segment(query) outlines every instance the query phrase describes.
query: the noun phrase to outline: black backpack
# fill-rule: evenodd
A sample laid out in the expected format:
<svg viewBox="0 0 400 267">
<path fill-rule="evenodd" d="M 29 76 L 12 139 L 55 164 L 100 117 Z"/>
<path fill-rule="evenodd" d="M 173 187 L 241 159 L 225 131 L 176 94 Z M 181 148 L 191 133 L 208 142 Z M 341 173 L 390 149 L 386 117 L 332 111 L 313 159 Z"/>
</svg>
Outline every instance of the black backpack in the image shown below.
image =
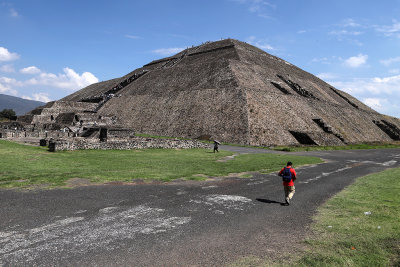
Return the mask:
<svg viewBox="0 0 400 267">
<path fill-rule="evenodd" d="M 292 176 L 291 169 L 286 167 L 285 167 L 282 173 L 282 180 L 285 182 L 290 182 L 292 180 Z"/>
</svg>

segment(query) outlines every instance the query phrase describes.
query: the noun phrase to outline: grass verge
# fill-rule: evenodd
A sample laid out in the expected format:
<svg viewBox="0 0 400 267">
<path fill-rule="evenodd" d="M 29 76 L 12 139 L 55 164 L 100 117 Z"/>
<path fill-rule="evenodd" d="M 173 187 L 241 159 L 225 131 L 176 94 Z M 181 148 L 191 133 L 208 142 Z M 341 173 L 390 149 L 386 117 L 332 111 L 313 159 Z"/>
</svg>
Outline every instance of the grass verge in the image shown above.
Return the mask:
<svg viewBox="0 0 400 267">
<path fill-rule="evenodd" d="M 48 152 L 46 148 L 40 147 L 33 147 L 0 140 L 0 187 L 6 188 L 17 187 L 27 187 L 39 184 L 44 184 L 50 187 L 59 186 L 64 186 L 69 179 L 76 178 L 87 179 L 92 182 L 125 181 L 129 182 L 135 179 L 169 181 L 180 178 L 196 180 L 206 179 L 207 177 L 226 176 L 232 173 L 238 173 L 258 171 L 269 172 L 278 170 L 289 160 L 295 162 L 297 166 L 307 164 L 312 164 L 322 162 L 317 158 L 288 155 L 254 154 L 237 155 L 234 159 L 223 162 L 217 161 L 234 153 L 223 151 L 213 154 L 211 150 L 199 149 L 176 150 L 172 149 L 122 150 L 93 150 L 61 151 L 54 153 Z"/>
<path fill-rule="evenodd" d="M 319 214 L 315 217 L 316 222 L 313 229 L 315 236 L 306 241 L 310 249 L 298 261 L 296 265 L 307 266 L 400 266 L 400 199 L 399 195 L 400 189 L 400 167 L 360 178 L 356 182 L 329 201 L 319 209 Z"/>
<path fill-rule="evenodd" d="M 363 177 L 328 201 L 319 209 L 311 229 L 312 235 L 305 241 L 306 249 L 301 253 L 292 255 L 290 261 L 277 263 L 268 262 L 256 257 L 249 257 L 236 262 L 231 266 L 341 266 L 400 266 L 400 199 L 399 195 L 400 189 L 400 168 L 387 170 L 383 172 Z"/>
</svg>

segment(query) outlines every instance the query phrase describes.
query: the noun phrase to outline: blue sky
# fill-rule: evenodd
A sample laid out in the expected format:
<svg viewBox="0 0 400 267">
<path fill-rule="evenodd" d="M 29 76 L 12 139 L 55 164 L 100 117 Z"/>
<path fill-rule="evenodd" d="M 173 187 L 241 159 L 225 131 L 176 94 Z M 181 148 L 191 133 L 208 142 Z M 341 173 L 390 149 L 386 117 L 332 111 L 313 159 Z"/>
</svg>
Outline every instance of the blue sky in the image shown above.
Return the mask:
<svg viewBox="0 0 400 267">
<path fill-rule="evenodd" d="M 173 54 L 186 47 L 224 38 L 233 38 L 250 43 L 299 67 L 321 78 L 334 86 L 351 94 L 381 113 L 400 117 L 400 0 L 336 0 L 332 1 L 310 0 L 192 0 L 101 1 L 13 0 L 6 1 L 0 0 L 0 93 L 43 101 L 56 100 L 92 83 L 121 76 L 153 60 Z"/>
</svg>

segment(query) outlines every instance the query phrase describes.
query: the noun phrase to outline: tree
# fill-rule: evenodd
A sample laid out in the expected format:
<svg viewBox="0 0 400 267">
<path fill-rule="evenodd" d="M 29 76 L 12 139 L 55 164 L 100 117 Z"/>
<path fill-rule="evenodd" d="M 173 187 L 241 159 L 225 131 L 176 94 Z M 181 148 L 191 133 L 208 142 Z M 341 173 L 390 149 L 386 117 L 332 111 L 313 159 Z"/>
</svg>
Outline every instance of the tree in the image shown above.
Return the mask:
<svg viewBox="0 0 400 267">
<path fill-rule="evenodd" d="M 0 118 L 5 118 L 11 120 L 15 120 L 16 116 L 16 114 L 14 110 L 12 109 L 3 109 L 0 113 Z"/>
</svg>

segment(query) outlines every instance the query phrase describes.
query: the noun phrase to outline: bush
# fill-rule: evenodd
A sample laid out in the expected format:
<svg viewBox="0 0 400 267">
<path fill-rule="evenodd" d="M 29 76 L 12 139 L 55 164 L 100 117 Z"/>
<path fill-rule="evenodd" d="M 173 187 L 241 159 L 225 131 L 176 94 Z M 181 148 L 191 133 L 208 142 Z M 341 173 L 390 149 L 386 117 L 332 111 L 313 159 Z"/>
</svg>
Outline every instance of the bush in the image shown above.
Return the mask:
<svg viewBox="0 0 400 267">
<path fill-rule="evenodd" d="M 4 119 L 15 120 L 16 118 L 16 114 L 14 110 L 12 109 L 3 109 L 0 113 L 0 118 L 6 118 Z"/>
</svg>

